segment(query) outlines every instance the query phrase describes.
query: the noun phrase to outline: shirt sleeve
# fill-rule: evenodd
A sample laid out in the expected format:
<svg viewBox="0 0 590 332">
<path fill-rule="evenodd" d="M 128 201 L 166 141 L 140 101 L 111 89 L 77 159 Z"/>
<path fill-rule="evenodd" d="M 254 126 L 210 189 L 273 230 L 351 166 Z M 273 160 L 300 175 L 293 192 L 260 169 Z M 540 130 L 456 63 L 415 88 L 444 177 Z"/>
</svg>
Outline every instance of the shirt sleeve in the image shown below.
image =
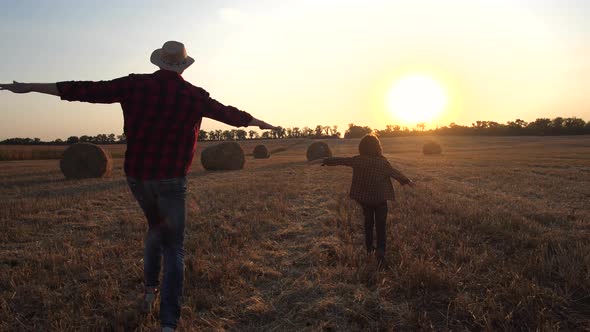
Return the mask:
<svg viewBox="0 0 590 332">
<path fill-rule="evenodd" d="M 206 103 L 203 116 L 237 127 L 246 127 L 250 123 L 253 118 L 249 113 L 240 110 L 235 107 L 223 105 L 223 104 L 212 98 L 208 97 L 205 103 Z"/>
<path fill-rule="evenodd" d="M 130 75 L 116 79 L 107 81 L 69 81 L 56 83 L 60 96 L 62 100 L 87 102 L 94 103 L 113 103 L 122 102 L 127 98 L 130 93 L 131 80 Z"/>
<path fill-rule="evenodd" d="M 406 184 L 410 182 L 410 179 L 407 177 L 400 171 L 395 168 L 388 162 L 387 163 L 389 176 L 393 178 L 402 184 Z"/>
<path fill-rule="evenodd" d="M 322 166 L 347 166 L 352 167 L 353 165 L 353 158 L 349 157 L 345 158 L 341 157 L 331 157 L 329 158 L 325 158 L 323 161 Z"/>
</svg>

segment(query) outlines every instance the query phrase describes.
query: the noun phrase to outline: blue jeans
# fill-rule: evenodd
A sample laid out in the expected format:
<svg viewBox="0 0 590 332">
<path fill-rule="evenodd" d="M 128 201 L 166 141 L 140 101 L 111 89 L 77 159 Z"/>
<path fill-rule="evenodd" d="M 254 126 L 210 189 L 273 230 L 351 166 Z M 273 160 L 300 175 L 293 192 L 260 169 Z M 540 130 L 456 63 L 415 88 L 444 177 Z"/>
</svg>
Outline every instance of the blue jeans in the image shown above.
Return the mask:
<svg viewBox="0 0 590 332">
<path fill-rule="evenodd" d="M 127 180 L 131 191 L 145 214 L 148 224 L 148 229 L 145 237 L 144 262 L 144 281 L 145 287 L 159 287 L 161 292 L 160 315 L 161 325 L 176 328 L 180 315 L 181 301 L 183 290 L 184 254 L 184 232 L 186 216 L 186 209 L 185 202 L 187 187 L 186 177 L 160 180 L 138 180 L 128 176 Z M 163 279 L 160 287 L 159 277 L 162 257 L 163 257 Z"/>
</svg>

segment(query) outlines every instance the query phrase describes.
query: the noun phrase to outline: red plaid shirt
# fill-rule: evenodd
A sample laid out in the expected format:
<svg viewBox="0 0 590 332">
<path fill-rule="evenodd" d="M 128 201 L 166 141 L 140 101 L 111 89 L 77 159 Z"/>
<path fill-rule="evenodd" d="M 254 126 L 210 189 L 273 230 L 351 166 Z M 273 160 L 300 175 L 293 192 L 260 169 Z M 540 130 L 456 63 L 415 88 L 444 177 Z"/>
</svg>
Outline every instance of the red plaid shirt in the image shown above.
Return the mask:
<svg viewBox="0 0 590 332">
<path fill-rule="evenodd" d="M 203 117 L 211 118 L 234 126 L 247 126 L 252 119 L 251 115 L 231 106 L 226 106 L 209 97 L 208 92 L 187 82 L 176 72 L 163 70 L 159 70 L 151 74 L 134 74 L 109 81 L 96 82 L 86 81 L 58 82 L 57 85 L 61 99 L 65 100 L 98 103 L 121 103 L 124 117 L 124 131 L 127 138 L 127 146 L 124 169 L 127 175 L 139 179 L 165 179 L 185 176 L 188 172 L 194 156 L 199 129 Z"/>
<path fill-rule="evenodd" d="M 350 197 L 358 202 L 368 204 L 377 204 L 384 201 L 395 199 L 394 190 L 390 178 L 393 178 L 402 184 L 407 184 L 411 180 L 398 170 L 391 166 L 387 159 L 382 156 L 358 156 L 346 158 L 325 158 L 322 165 L 333 166 L 339 165 L 353 167 L 353 173 L 350 191 Z"/>
</svg>

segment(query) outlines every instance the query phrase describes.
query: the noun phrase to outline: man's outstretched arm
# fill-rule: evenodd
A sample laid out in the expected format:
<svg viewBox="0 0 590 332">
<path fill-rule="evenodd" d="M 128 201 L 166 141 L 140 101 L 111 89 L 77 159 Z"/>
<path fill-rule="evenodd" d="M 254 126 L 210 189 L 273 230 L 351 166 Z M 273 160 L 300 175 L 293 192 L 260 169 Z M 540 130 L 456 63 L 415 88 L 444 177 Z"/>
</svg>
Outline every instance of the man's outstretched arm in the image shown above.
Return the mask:
<svg viewBox="0 0 590 332">
<path fill-rule="evenodd" d="M 236 127 L 247 126 L 257 126 L 261 129 L 274 130 L 278 128 L 254 117 L 248 113 L 240 110 L 235 107 L 223 104 L 212 98 L 207 96 L 207 106 L 204 111 L 204 116 Z"/>
<path fill-rule="evenodd" d="M 7 90 L 16 93 L 24 93 L 35 92 L 53 95 L 60 96 L 62 100 L 87 102 L 94 103 L 109 103 L 122 102 L 128 95 L 130 88 L 130 76 L 127 76 L 108 81 L 72 81 L 52 83 L 20 83 L 15 81 L 9 84 L 0 84 L 0 90 Z"/>
<path fill-rule="evenodd" d="M 0 90 L 5 90 L 20 94 L 24 93 L 35 92 L 52 95 L 59 96 L 59 92 L 56 83 L 22 83 L 14 81 L 12 83 L 4 84 L 0 84 Z"/>
<path fill-rule="evenodd" d="M 278 128 L 274 126 L 256 118 L 252 117 L 252 119 L 248 124 L 248 126 L 258 126 L 260 129 L 265 130 L 275 130 Z"/>
</svg>

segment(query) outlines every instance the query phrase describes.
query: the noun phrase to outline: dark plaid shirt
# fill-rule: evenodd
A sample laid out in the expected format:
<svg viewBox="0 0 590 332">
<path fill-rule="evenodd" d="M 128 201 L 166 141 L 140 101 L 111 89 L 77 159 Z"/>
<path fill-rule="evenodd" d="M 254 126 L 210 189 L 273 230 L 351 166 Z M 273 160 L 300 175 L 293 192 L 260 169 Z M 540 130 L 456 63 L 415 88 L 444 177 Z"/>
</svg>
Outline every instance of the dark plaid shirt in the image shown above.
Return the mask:
<svg viewBox="0 0 590 332">
<path fill-rule="evenodd" d="M 390 178 L 393 178 L 402 184 L 406 184 L 411 181 L 403 174 L 392 166 L 384 156 L 358 156 L 343 158 L 325 158 L 322 165 L 333 166 L 341 165 L 348 166 L 353 168 L 352 184 L 350 190 L 350 197 L 358 202 L 366 204 L 376 204 L 388 200 L 395 200 L 394 190 Z"/>
<path fill-rule="evenodd" d="M 109 81 L 92 82 L 86 81 L 58 82 L 57 86 L 62 100 L 98 103 L 121 103 L 124 117 L 124 130 L 127 140 L 124 169 L 127 175 L 139 179 L 165 179 L 185 176 L 188 172 L 194 156 L 199 129 L 203 117 L 211 118 L 233 126 L 247 126 L 252 119 L 251 115 L 231 106 L 226 106 L 211 98 L 206 91 L 187 82 L 177 72 L 162 70 L 149 74 L 134 74 Z"/>
</svg>

